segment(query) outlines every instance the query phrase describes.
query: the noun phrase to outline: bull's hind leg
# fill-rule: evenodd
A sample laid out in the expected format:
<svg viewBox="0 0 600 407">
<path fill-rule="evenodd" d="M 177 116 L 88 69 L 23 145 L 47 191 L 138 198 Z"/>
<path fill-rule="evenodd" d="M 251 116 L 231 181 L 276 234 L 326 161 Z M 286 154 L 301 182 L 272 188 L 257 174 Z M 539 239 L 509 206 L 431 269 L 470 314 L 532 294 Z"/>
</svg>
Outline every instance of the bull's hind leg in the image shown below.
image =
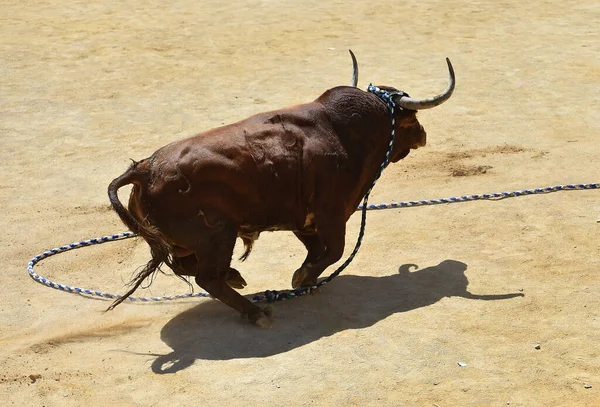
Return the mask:
<svg viewBox="0 0 600 407">
<path fill-rule="evenodd" d="M 195 279 L 196 283 L 210 294 L 217 299 L 248 317 L 250 321 L 260 326 L 266 325 L 269 312 L 262 309 L 242 296 L 229 285 L 229 281 L 232 278 L 230 264 L 237 233 L 234 228 L 225 227 L 220 231 L 212 235 L 208 239 L 204 239 L 195 251 L 198 267 Z M 234 280 L 241 284 L 237 279 L 238 276 L 242 280 L 238 272 L 237 276 L 233 276 Z"/>
<path fill-rule="evenodd" d="M 310 238 L 297 236 L 305 245 L 309 252 L 306 260 L 302 267 L 293 274 L 292 285 L 294 288 L 312 286 L 316 284 L 318 278 L 326 268 L 340 259 L 343 254 L 345 239 L 345 219 L 339 214 L 326 216 L 316 217 L 317 230 L 316 235 L 310 235 Z"/>
<path fill-rule="evenodd" d="M 193 255 L 182 257 L 176 257 L 173 261 L 173 270 L 177 275 L 196 276 L 198 269 L 198 263 L 196 255 L 192 254 Z M 247 284 L 243 277 L 241 275 L 238 270 L 230 267 L 225 277 L 225 281 L 233 288 L 239 289 L 243 289 Z"/>
<path fill-rule="evenodd" d="M 229 286 L 236 289 L 243 289 L 248 284 L 245 280 L 241 275 L 238 270 L 235 269 L 230 267 L 226 277 L 226 281 Z"/>
</svg>

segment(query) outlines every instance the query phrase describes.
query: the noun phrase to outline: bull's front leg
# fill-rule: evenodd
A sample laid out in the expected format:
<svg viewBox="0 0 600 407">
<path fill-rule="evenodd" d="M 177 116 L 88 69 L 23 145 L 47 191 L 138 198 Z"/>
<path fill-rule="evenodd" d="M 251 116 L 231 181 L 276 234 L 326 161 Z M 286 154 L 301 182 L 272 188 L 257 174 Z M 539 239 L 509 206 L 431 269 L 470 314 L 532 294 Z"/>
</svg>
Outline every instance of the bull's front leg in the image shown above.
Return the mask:
<svg viewBox="0 0 600 407">
<path fill-rule="evenodd" d="M 313 286 L 317 284 L 317 279 L 327 267 L 339 260 L 343 254 L 345 242 L 345 219 L 337 213 L 335 214 L 324 214 L 320 216 L 315 215 L 315 221 L 317 225 L 317 233 L 308 235 L 295 233 L 296 235 L 305 245 L 308 251 L 307 257 L 302 267 L 295 272 L 292 281 L 292 288 Z"/>
<path fill-rule="evenodd" d="M 198 272 L 198 262 L 195 254 L 183 257 L 176 257 L 174 258 L 171 266 L 176 275 L 196 276 Z M 230 267 L 226 275 L 225 280 L 230 287 L 237 289 L 243 289 L 247 284 L 245 280 L 241 275 L 238 270 Z"/>
<path fill-rule="evenodd" d="M 292 287 L 295 288 L 305 285 L 305 281 L 311 273 L 314 263 L 318 261 L 325 252 L 326 247 L 322 242 L 319 236 L 314 232 L 294 232 L 295 236 L 302 242 L 307 250 L 307 255 L 305 260 L 300 268 L 296 270 L 292 278 Z"/>
</svg>

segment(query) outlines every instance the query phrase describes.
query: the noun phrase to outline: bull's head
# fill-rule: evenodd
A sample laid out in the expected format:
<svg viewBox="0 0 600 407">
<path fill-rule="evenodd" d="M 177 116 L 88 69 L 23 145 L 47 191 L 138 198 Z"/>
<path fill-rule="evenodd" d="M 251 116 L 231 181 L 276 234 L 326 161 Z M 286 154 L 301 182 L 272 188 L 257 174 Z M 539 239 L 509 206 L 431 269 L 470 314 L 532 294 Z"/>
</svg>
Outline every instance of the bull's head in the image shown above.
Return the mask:
<svg viewBox="0 0 600 407">
<path fill-rule="evenodd" d="M 446 89 L 440 94 L 430 98 L 424 99 L 414 99 L 402 93 L 393 96 L 394 103 L 401 109 L 395 109 L 396 129 L 396 134 L 402 138 L 397 139 L 391 156 L 391 161 L 396 162 L 407 156 L 411 149 L 416 149 L 426 145 L 426 132 L 417 120 L 416 115 L 417 111 L 435 107 L 443 103 L 451 97 L 455 87 L 455 76 L 452 64 L 448 58 L 446 58 L 449 71 L 449 83 Z M 357 87 L 358 79 L 358 69 L 357 60 L 350 49 L 353 65 L 353 73 L 350 86 Z M 391 93 L 398 92 L 398 89 L 387 86 L 377 86 L 381 89 Z"/>
</svg>

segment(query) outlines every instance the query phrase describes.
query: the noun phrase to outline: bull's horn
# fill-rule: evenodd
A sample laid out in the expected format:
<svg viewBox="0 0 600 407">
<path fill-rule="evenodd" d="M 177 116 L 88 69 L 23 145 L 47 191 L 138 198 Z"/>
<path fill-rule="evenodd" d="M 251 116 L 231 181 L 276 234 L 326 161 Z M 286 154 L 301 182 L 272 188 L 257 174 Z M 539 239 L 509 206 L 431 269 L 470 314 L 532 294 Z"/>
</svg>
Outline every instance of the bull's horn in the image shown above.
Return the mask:
<svg viewBox="0 0 600 407">
<path fill-rule="evenodd" d="M 350 49 L 349 51 L 350 55 L 351 55 L 353 66 L 353 72 L 351 80 L 351 86 L 353 87 L 357 87 L 358 79 L 358 66 L 357 61 L 354 54 Z"/>
<path fill-rule="evenodd" d="M 400 96 L 395 98 L 396 103 L 403 108 L 407 109 L 416 110 L 428 109 L 440 105 L 450 98 L 455 88 L 455 76 L 452 64 L 448 58 L 446 58 L 449 71 L 449 82 L 448 86 L 444 92 L 438 95 L 428 99 L 420 99 L 422 100 L 415 99 L 405 96 Z"/>
</svg>

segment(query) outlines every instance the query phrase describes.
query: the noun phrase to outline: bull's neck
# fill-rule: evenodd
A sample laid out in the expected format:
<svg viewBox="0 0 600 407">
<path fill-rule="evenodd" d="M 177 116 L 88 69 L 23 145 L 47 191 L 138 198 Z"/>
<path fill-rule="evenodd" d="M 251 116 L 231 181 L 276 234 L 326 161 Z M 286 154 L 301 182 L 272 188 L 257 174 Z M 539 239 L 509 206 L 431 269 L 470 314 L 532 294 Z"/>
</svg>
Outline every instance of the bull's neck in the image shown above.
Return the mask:
<svg viewBox="0 0 600 407">
<path fill-rule="evenodd" d="M 375 95 L 353 88 L 334 88 L 323 95 L 319 100 L 325 107 L 334 129 L 350 160 L 356 187 L 350 199 L 355 208 L 370 187 L 384 160 L 390 145 L 392 125 L 388 108 L 385 102 Z"/>
<path fill-rule="evenodd" d="M 385 158 L 391 138 L 392 124 L 387 104 L 381 99 L 373 94 L 361 91 L 355 88 L 336 88 L 341 90 L 338 95 L 332 95 L 330 105 L 323 103 L 331 113 L 330 117 L 343 145 L 349 153 L 355 151 L 358 159 L 364 168 L 378 167 L 372 170 L 373 176 Z"/>
</svg>

